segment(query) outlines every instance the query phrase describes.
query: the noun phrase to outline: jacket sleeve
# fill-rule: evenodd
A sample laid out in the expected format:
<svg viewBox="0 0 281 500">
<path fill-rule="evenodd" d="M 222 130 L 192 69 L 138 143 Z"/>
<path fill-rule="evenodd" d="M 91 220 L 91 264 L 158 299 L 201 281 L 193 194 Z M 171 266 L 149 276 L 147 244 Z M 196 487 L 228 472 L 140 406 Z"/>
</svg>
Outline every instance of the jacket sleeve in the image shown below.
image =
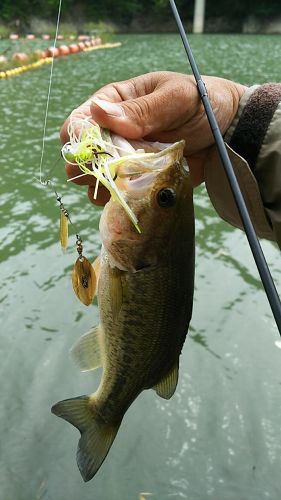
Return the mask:
<svg viewBox="0 0 281 500">
<path fill-rule="evenodd" d="M 281 84 L 272 83 L 251 87 L 246 90 L 241 99 L 238 110 L 233 122 L 224 137 L 230 158 L 256 232 L 259 237 L 276 241 L 281 249 Z M 236 227 L 243 228 L 243 226 L 218 153 L 214 145 L 205 164 L 205 178 L 207 191 L 214 206 L 219 215 L 225 220 Z"/>
</svg>

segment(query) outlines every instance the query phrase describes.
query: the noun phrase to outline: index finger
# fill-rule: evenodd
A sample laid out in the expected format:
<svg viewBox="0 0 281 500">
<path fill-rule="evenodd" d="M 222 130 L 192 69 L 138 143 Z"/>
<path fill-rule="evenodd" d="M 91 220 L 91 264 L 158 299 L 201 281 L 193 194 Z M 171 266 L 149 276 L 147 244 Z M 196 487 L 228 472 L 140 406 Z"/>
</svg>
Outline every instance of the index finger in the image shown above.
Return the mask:
<svg viewBox="0 0 281 500">
<path fill-rule="evenodd" d="M 87 100 L 78 107 L 73 110 L 69 116 L 65 121 L 60 131 L 60 139 L 63 145 L 64 144 L 69 141 L 68 126 L 70 118 L 73 120 L 78 119 L 83 119 L 87 118 L 91 123 L 96 124 L 92 118 L 91 109 L 91 105 L 93 97 L 98 95 L 102 99 L 107 100 L 113 102 L 121 102 L 122 98 L 118 91 L 114 86 L 114 84 L 104 86 L 95 93 Z"/>
<path fill-rule="evenodd" d="M 78 118 L 88 118 L 93 124 L 95 123 L 92 117 L 91 110 L 91 105 L 93 97 L 98 97 L 99 99 L 117 103 L 128 100 L 137 98 L 149 94 L 155 89 L 161 78 L 165 76 L 164 72 L 156 72 L 137 76 L 127 80 L 111 83 L 104 86 L 98 90 L 87 100 L 77 108 L 73 110 L 71 114 L 64 123 L 61 129 L 60 134 L 61 141 L 64 145 L 70 139 L 67 130 L 70 117 L 73 119 Z"/>
</svg>

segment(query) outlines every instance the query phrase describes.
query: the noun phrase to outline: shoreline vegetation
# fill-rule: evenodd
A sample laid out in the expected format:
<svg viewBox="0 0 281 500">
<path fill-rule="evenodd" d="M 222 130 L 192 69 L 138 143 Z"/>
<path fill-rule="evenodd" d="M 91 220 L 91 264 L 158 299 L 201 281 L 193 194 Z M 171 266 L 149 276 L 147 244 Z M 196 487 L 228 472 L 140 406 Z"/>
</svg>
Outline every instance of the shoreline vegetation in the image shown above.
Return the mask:
<svg viewBox="0 0 281 500">
<path fill-rule="evenodd" d="M 65 37 L 83 34 L 100 37 L 100 33 L 171 33 L 177 31 L 168 0 L 117 0 L 113 2 L 109 0 L 90 0 L 62 0 L 61 9 L 61 20 L 58 32 Z M 281 33 L 281 21 L 280 0 L 238 0 L 234 2 L 230 0 L 205 0 L 205 33 L 253 33 L 262 34 Z M 14 2 L 7 0 L 1 0 L 0 7 L 0 38 L 7 38 L 11 32 L 23 36 L 30 33 L 38 36 L 45 33 L 53 37 L 55 33 L 58 10 L 59 0 L 37 0 L 36 5 L 28 0 L 18 0 Z M 193 20 L 196 0 L 176 0 L 182 20 L 188 32 L 192 32 Z"/>
<path fill-rule="evenodd" d="M 10 39 L 15 40 L 19 38 L 25 38 L 29 39 L 42 38 L 46 40 L 54 39 L 56 31 L 56 24 L 49 20 L 33 18 L 23 24 L 18 20 L 8 23 L 3 23 L 0 17 L 0 39 Z M 94 37 L 98 36 L 102 33 L 105 38 L 110 38 L 112 34 L 116 32 L 116 28 L 113 24 L 100 21 L 98 22 L 92 22 L 80 23 L 77 25 L 71 22 L 63 22 L 59 24 L 58 40 L 68 39 L 71 40 L 79 39 L 81 37 Z"/>
<path fill-rule="evenodd" d="M 62 22 L 59 27 L 59 37 L 62 39 L 68 38 L 73 40 L 79 37 L 80 34 L 91 36 L 102 36 L 109 40 L 113 34 L 150 33 L 173 33 L 177 32 L 173 19 L 164 20 L 160 22 L 152 18 L 137 18 L 126 24 L 121 22 L 117 23 L 108 21 L 88 22 Z M 281 34 L 281 15 L 268 18 L 261 18 L 249 15 L 243 20 L 236 18 L 217 17 L 205 18 L 204 33 L 231 33 L 264 34 Z M 10 22 L 5 22 L 0 18 L 0 40 L 9 38 L 13 34 L 23 37 L 27 37 L 31 34 L 38 38 L 45 37 L 54 38 L 56 27 L 55 23 L 49 20 L 33 18 L 23 23 L 18 20 Z M 188 20 L 184 22 L 186 30 L 190 33 L 192 32 L 192 20 Z"/>
</svg>

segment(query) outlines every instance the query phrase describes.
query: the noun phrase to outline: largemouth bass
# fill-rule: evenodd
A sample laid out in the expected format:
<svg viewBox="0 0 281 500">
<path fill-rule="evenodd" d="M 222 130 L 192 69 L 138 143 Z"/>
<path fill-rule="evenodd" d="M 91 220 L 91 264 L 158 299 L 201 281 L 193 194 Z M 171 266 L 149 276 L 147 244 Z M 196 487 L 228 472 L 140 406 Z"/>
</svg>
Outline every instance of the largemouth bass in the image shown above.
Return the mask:
<svg viewBox="0 0 281 500">
<path fill-rule="evenodd" d="M 183 161 L 184 140 L 159 152 L 144 165 L 135 161 L 128 162 L 119 170 L 117 182 L 132 210 L 138 219 L 141 232 L 137 232 L 121 205 L 112 198 L 106 205 L 101 216 L 100 231 L 103 247 L 99 266 L 98 289 L 98 303 L 100 315 L 100 324 L 82 337 L 73 349 L 73 354 L 82 370 L 90 370 L 102 366 L 103 370 L 99 387 L 96 393 L 62 401 L 53 406 L 52 412 L 75 426 L 81 433 L 77 453 L 77 462 L 83 479 L 87 481 L 93 478 L 103 462 L 113 442 L 126 411 L 143 390 L 153 388 L 161 398 L 170 399 L 176 389 L 178 378 L 179 358 L 186 336 L 192 312 L 194 281 L 194 220 L 192 190 L 188 169 Z"/>
</svg>

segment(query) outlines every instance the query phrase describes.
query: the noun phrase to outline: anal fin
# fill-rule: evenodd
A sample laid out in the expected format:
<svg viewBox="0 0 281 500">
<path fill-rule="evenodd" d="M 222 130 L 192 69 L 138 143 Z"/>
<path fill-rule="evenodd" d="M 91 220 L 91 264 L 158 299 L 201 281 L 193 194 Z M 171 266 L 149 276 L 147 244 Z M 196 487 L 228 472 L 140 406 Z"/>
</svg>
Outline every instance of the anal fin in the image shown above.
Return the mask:
<svg viewBox="0 0 281 500">
<path fill-rule="evenodd" d="M 75 363 L 81 371 L 88 371 L 93 370 L 102 366 L 100 348 L 100 325 L 93 328 L 88 332 L 83 335 L 73 346 L 70 351 Z"/>
<path fill-rule="evenodd" d="M 178 380 L 179 361 L 177 361 L 170 371 L 156 384 L 153 388 L 159 396 L 165 399 L 170 399 L 173 395 L 176 389 Z"/>
</svg>

